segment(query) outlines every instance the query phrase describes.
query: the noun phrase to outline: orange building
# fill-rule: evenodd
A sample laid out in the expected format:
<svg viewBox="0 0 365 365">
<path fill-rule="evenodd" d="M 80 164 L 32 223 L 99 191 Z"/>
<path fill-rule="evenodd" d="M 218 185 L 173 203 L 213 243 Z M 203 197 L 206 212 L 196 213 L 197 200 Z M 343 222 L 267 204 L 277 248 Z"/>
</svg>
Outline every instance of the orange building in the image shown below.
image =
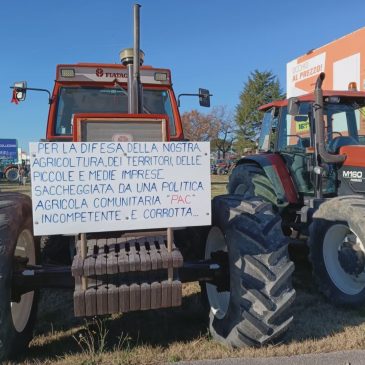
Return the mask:
<svg viewBox="0 0 365 365">
<path fill-rule="evenodd" d="M 320 72 L 325 72 L 326 76 L 323 85 L 323 89 L 328 90 L 347 90 L 349 82 L 356 82 L 358 90 L 365 90 L 365 27 L 358 30 L 321 47 L 314 49 L 303 55 L 287 63 L 287 97 L 297 96 L 305 94 L 313 91 L 315 82 Z"/>
<path fill-rule="evenodd" d="M 299 57 L 287 63 L 287 98 L 301 95 L 313 92 L 317 76 L 324 71 L 326 76 L 323 85 L 323 90 L 348 90 L 350 82 L 355 82 L 358 90 L 365 91 L 365 26 L 330 43 L 316 49 L 314 49 Z M 358 119 L 358 127 L 360 135 L 365 135 L 365 110 L 361 110 Z M 303 134 L 297 129 L 301 126 L 297 125 L 295 132 L 292 128 L 292 132 Z"/>
</svg>

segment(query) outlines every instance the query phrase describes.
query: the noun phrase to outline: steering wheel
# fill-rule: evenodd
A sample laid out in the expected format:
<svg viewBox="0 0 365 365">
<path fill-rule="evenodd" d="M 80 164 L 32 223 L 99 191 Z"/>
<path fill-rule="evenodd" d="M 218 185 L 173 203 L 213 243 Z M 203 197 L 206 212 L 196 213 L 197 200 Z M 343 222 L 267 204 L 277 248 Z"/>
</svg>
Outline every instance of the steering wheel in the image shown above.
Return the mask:
<svg viewBox="0 0 365 365">
<path fill-rule="evenodd" d="M 338 134 L 341 138 L 343 136 L 341 132 L 335 131 L 331 131 L 333 132 L 328 133 L 328 137 L 329 135 L 333 136 L 334 134 Z M 334 139 L 333 137 L 332 139 Z"/>
<path fill-rule="evenodd" d="M 342 133 L 337 131 L 327 132 L 328 143 L 327 146 L 329 152 L 335 153 L 338 148 L 339 139 L 344 136 L 342 134 Z M 336 134 L 336 135 L 339 135 L 335 137 L 332 136 Z"/>
<path fill-rule="evenodd" d="M 296 144 L 288 145 L 286 148 L 287 151 L 297 152 L 301 152 L 305 150 L 306 146 L 307 148 L 309 144 L 309 138 L 307 137 L 303 137 L 297 134 L 293 135 L 287 135 L 287 137 L 296 137 L 298 140 Z"/>
<path fill-rule="evenodd" d="M 329 141 L 327 148 L 329 152 L 336 153 L 338 152 L 339 148 L 348 145 L 358 145 L 359 143 L 354 137 L 350 136 L 342 136 L 339 132 L 335 132 L 340 134 L 341 135 Z"/>
</svg>

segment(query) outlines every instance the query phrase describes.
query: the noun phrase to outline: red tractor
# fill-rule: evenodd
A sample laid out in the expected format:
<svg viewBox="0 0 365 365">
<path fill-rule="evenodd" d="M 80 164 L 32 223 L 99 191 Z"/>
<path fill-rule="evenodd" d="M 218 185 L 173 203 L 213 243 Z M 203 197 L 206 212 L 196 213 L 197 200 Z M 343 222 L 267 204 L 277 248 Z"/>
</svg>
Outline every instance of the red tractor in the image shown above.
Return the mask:
<svg viewBox="0 0 365 365">
<path fill-rule="evenodd" d="M 363 135 L 365 131 L 365 92 L 351 91 L 322 91 L 321 86 L 325 76 L 322 72 L 317 80 L 314 93 L 287 100 L 275 101 L 259 108 L 264 112 L 259 148 L 263 153 L 240 160 L 230 177 L 228 188 L 230 194 L 248 199 L 254 199 L 258 197 L 267 201 L 282 219 L 282 228 L 284 233 L 292 243 L 306 243 L 309 248 L 309 258 L 313 268 L 313 274 L 321 292 L 333 303 L 353 307 L 363 306 L 365 302 L 365 151 Z"/>
<path fill-rule="evenodd" d="M 42 238 L 45 247 L 41 256 L 38 241 L 32 235 L 32 218 L 29 199 L 25 202 L 20 201 L 14 213 L 10 206 L 3 211 L 4 228 L 0 233 L 0 361 L 19 353 L 30 341 L 36 313 L 38 288 L 68 287 L 74 289 L 75 316 L 89 316 L 177 306 L 181 304 L 182 283 L 198 280 L 201 284 L 206 311 L 210 317 L 210 330 L 214 338 L 231 346 L 262 345 L 282 337 L 292 321 L 290 308 L 295 295 L 291 282 L 293 263 L 289 260 L 287 249 L 288 240 L 282 233 L 280 216 L 273 205 L 257 194 L 245 199 L 233 181 L 239 177 L 242 166 L 254 167 L 261 177 L 263 173 L 253 161 L 243 160 L 248 163 L 238 167 L 231 184 L 232 194 L 213 199 L 213 226 L 199 229 L 193 227 L 173 232 L 170 228 L 165 231 L 153 229 L 128 232 L 121 227 L 119 232 L 83 233 L 76 236 L 51 236 Z M 24 101 L 27 90 L 35 90 L 48 92 L 50 105 L 46 133 L 46 141 L 77 142 L 179 141 L 182 146 L 190 143 L 184 140 L 181 121 L 169 70 L 143 66 L 143 54 L 139 49 L 139 6 L 135 5 L 135 47 L 121 52 L 122 65 L 108 64 L 76 64 L 58 65 L 53 92 L 27 87 L 24 81 L 13 86 L 13 102 Z M 209 106 L 209 91 L 201 89 L 198 95 L 202 106 Z M 12 230 L 4 229 L 10 225 Z"/>
</svg>

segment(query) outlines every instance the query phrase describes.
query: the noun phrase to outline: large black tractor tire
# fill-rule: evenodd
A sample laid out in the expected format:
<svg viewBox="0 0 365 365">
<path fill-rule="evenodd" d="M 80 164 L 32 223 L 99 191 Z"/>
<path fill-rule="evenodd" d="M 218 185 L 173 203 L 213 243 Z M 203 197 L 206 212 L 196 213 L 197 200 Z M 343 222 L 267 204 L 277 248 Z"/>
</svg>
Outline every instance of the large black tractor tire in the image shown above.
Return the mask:
<svg viewBox="0 0 365 365">
<path fill-rule="evenodd" d="M 209 226 L 193 226 L 191 227 L 187 227 L 183 229 L 174 229 L 174 243 L 179 249 L 183 256 L 185 261 L 191 261 L 204 259 L 205 246 L 206 238 L 208 234 L 209 230 Z"/>
<path fill-rule="evenodd" d="M 233 170 L 229 178 L 229 182 L 227 186 L 227 190 L 229 194 L 242 195 L 244 199 L 249 199 L 254 196 L 260 197 L 269 202 L 275 206 L 277 205 L 277 197 L 274 188 L 272 184 L 261 167 L 253 163 L 244 163 L 236 166 Z"/>
<path fill-rule="evenodd" d="M 364 307 L 365 301 L 365 199 L 358 196 L 344 196 L 331 199 L 321 204 L 318 210 L 314 213 L 312 222 L 309 229 L 310 233 L 309 243 L 310 253 L 310 259 L 313 269 L 313 274 L 321 292 L 334 304 L 355 307 Z"/>
<path fill-rule="evenodd" d="M 38 244 L 33 235 L 31 208 L 31 202 L 29 197 L 21 194 L 3 194 L 0 194 L 0 363 L 6 359 L 17 357 L 22 354 L 30 342 L 36 317 L 38 294 L 37 292 L 30 292 L 21 296 L 19 302 L 12 302 L 12 275 L 17 257 L 27 258 L 29 264 L 37 264 L 39 249 Z"/>
<path fill-rule="evenodd" d="M 227 173 L 224 171 L 226 171 L 224 167 L 219 167 L 217 170 L 217 175 L 223 175 Z"/>
<path fill-rule="evenodd" d="M 214 282 L 206 284 L 206 291 L 210 307 L 210 331 L 213 337 L 226 345 L 234 347 L 253 346 L 261 346 L 282 338 L 292 322 L 291 308 L 295 297 L 295 292 L 292 286 L 292 274 L 294 270 L 294 265 L 288 258 L 288 243 L 281 230 L 281 216 L 273 212 L 271 204 L 257 198 L 247 201 L 238 196 L 232 195 L 225 195 L 214 198 L 213 203 L 213 225 L 207 238 L 205 255 L 206 259 L 226 251 L 228 255 L 229 271 L 229 281 L 226 288 Z"/>
<path fill-rule="evenodd" d="M 19 179 L 19 171 L 17 167 L 11 167 L 7 169 L 5 173 L 5 176 L 8 181 L 14 183 L 12 182 L 17 182 Z"/>
<path fill-rule="evenodd" d="M 42 236 L 41 241 L 41 258 L 43 264 L 64 265 L 71 265 L 74 253 L 72 252 L 74 240 L 73 236 L 52 235 L 50 236 Z"/>
</svg>

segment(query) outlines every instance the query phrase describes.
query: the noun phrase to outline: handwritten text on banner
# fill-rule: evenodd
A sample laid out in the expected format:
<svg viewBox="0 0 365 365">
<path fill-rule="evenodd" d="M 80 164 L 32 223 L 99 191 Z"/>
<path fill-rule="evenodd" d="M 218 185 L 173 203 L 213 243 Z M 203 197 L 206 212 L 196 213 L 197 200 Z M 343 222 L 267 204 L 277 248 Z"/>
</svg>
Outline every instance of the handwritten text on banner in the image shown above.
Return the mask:
<svg viewBox="0 0 365 365">
<path fill-rule="evenodd" d="M 36 235 L 65 234 L 72 234 L 90 232 L 207 225 L 211 224 L 210 155 L 209 142 L 125 142 L 121 143 L 109 142 L 40 142 L 30 144 L 34 232 Z"/>
</svg>

